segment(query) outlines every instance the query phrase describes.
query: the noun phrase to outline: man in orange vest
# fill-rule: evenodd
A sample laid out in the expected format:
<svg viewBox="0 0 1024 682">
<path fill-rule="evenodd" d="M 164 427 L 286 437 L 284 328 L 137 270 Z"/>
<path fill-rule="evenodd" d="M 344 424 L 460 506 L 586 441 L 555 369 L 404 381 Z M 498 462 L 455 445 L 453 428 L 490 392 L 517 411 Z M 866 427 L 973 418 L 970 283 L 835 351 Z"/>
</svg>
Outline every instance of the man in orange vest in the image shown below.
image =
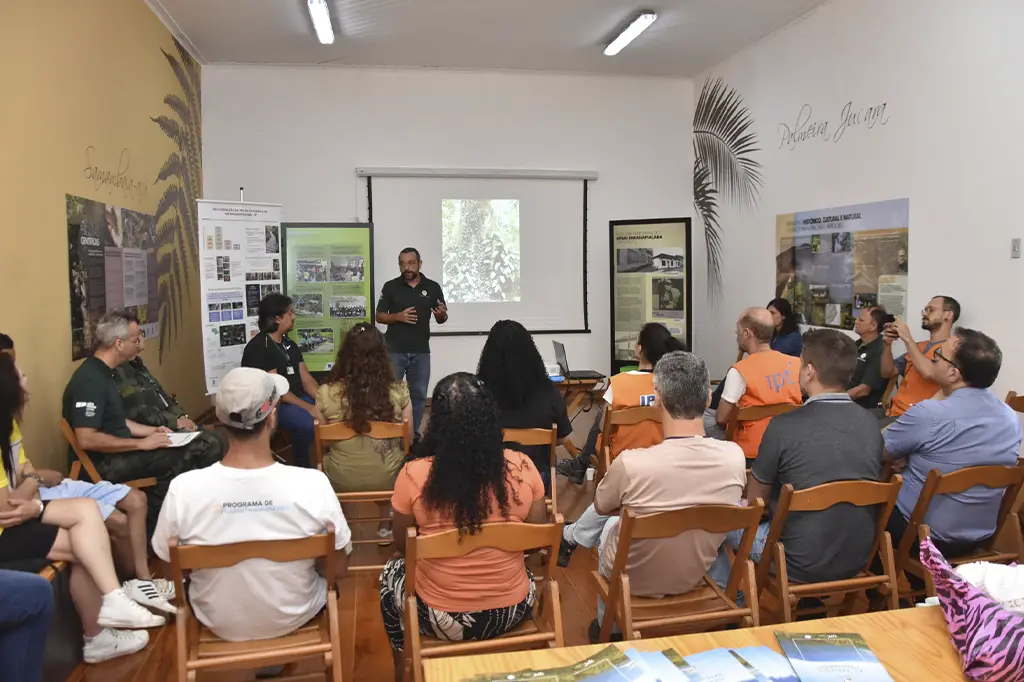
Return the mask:
<svg viewBox="0 0 1024 682">
<path fill-rule="evenodd" d="M 748 355 L 731 367 L 727 375 L 718 410 L 706 412 L 705 425 L 708 436 L 724 439 L 726 426 L 740 408 L 788 403 L 798 405 L 803 401 L 799 382 L 800 360 L 771 349 L 770 344 L 774 331 L 774 322 L 767 308 L 747 308 L 736 324 L 736 338 L 739 349 Z M 735 438 L 748 459 L 756 458 L 762 436 L 771 418 L 738 423 Z"/>
<path fill-rule="evenodd" d="M 902 377 L 899 388 L 892 398 L 886 413 L 886 421 L 890 422 L 904 413 L 914 404 L 933 397 L 941 388 L 936 381 L 937 373 L 946 369 L 935 364 L 934 353 L 950 336 L 952 328 L 959 318 L 961 310 L 960 304 L 952 297 L 940 295 L 932 298 L 922 312 L 922 329 L 927 330 L 931 336 L 928 341 L 916 342 L 907 324 L 901 318 L 887 325 L 883 334 L 883 348 L 881 358 L 881 373 L 884 378 Z M 891 344 L 898 339 L 905 344 L 907 352 L 894 360 Z"/>
</svg>

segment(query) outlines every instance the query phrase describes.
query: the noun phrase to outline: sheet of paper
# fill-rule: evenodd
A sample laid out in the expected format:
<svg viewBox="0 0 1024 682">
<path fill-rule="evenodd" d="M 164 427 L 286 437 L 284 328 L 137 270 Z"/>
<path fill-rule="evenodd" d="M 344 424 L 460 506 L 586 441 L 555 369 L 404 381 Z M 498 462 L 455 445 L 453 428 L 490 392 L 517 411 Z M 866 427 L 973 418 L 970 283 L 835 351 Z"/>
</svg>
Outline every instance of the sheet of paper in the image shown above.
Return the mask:
<svg viewBox="0 0 1024 682">
<path fill-rule="evenodd" d="M 198 432 L 188 432 L 184 433 L 175 433 L 167 434 L 171 443 L 170 447 L 182 447 L 190 442 L 198 436 Z"/>
</svg>

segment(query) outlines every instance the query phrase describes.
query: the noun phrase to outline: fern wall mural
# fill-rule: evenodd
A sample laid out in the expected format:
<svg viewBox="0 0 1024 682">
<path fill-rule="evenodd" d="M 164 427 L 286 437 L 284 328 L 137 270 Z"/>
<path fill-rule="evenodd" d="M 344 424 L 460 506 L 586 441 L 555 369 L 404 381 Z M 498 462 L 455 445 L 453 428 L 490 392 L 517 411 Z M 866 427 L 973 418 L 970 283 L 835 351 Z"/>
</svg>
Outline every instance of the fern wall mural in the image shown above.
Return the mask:
<svg viewBox="0 0 1024 682">
<path fill-rule="evenodd" d="M 180 87 L 180 92 L 167 94 L 163 101 L 169 111 L 151 119 L 177 147 L 163 163 L 156 179 L 156 188 L 164 190 L 156 209 L 158 313 L 161 363 L 169 340 L 175 340 L 183 323 L 182 301 L 191 296 L 192 276 L 198 277 L 197 237 L 198 233 L 197 201 L 201 196 L 202 181 L 201 138 L 200 66 L 176 40 L 174 54 L 161 50 Z"/>
<path fill-rule="evenodd" d="M 724 83 L 722 78 L 708 78 L 704 82 L 695 109 L 693 123 L 693 141 L 694 153 L 693 186 L 694 208 L 703 226 L 707 251 L 708 297 L 716 302 L 722 294 L 722 228 L 719 218 L 719 207 L 723 201 L 742 209 L 756 207 L 763 181 L 760 164 L 755 157 L 760 150 L 758 138 L 754 130 L 754 120 L 738 92 Z"/>
</svg>

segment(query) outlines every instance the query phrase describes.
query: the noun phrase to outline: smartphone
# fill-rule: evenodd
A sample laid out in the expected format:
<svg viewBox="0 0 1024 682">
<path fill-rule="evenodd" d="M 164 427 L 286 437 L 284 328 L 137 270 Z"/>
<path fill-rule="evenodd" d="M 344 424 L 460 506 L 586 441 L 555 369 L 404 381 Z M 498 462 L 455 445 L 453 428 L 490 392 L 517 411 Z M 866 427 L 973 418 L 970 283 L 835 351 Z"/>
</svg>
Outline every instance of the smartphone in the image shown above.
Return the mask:
<svg viewBox="0 0 1024 682">
<path fill-rule="evenodd" d="M 887 314 L 884 318 L 884 324 L 886 325 L 894 323 L 896 319 L 895 315 L 891 314 Z"/>
</svg>

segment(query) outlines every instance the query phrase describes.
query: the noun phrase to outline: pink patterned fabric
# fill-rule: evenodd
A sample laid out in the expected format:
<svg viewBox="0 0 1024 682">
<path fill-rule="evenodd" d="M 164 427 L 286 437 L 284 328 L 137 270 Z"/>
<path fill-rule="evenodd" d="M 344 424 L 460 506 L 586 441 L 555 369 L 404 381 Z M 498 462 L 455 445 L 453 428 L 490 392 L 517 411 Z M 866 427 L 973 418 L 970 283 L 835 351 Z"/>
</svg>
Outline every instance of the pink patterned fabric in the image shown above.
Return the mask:
<svg viewBox="0 0 1024 682">
<path fill-rule="evenodd" d="M 964 673 L 969 679 L 990 682 L 1024 682 L 1024 619 L 998 606 L 993 600 L 959 576 L 948 564 L 930 540 L 926 539 L 921 545 L 920 558 L 934 578 L 937 595 L 949 629 L 951 639 L 961 656 Z"/>
</svg>

